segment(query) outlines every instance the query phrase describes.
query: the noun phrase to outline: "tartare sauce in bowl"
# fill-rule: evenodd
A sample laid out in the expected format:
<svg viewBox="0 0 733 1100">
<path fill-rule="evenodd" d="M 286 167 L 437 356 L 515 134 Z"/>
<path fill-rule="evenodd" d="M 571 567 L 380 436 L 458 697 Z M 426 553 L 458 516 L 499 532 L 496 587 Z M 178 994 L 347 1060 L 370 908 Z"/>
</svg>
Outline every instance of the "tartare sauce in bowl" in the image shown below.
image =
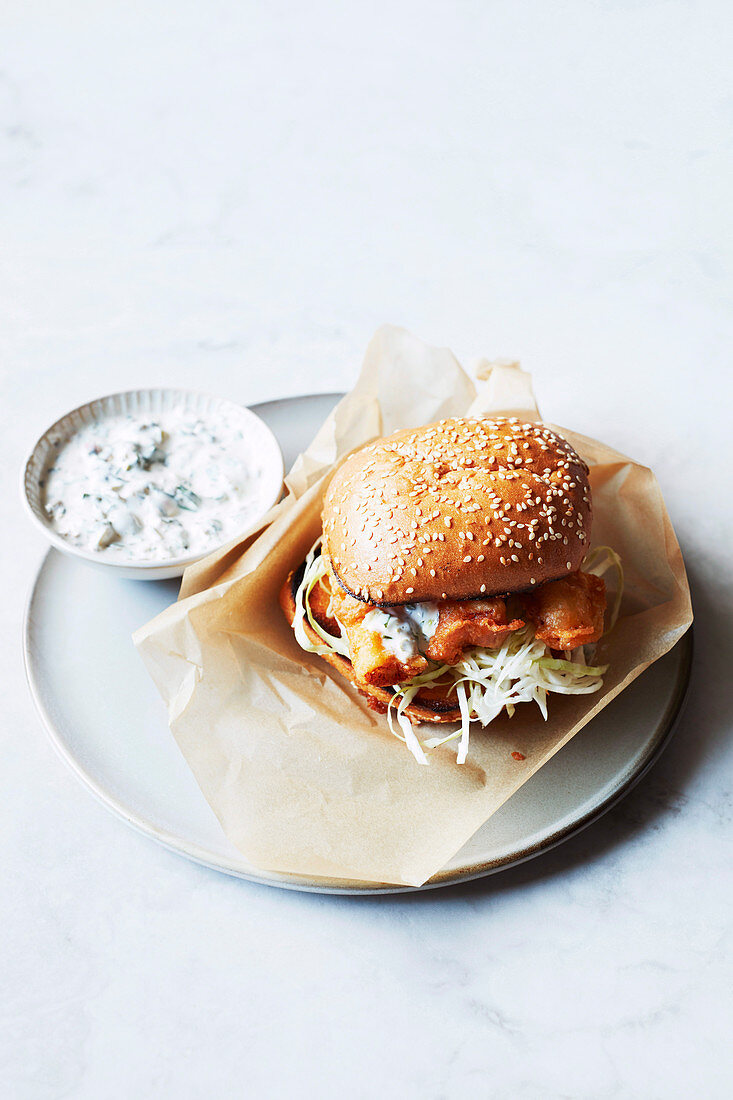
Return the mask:
<svg viewBox="0 0 733 1100">
<path fill-rule="evenodd" d="M 129 576 L 179 576 L 184 567 L 251 528 L 279 498 L 284 470 L 278 444 L 267 426 L 254 413 L 232 402 L 188 391 L 145 390 L 109 396 L 73 411 L 50 428 L 38 442 L 25 468 L 25 495 L 33 515 L 56 546 L 98 564 L 118 566 Z"/>
</svg>

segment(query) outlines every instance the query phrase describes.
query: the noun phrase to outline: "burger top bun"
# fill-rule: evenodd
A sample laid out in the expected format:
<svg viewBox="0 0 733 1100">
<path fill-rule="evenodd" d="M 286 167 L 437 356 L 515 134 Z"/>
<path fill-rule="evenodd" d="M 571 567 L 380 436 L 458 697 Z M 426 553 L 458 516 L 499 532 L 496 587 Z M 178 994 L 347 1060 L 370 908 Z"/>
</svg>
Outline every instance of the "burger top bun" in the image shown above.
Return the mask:
<svg viewBox="0 0 733 1100">
<path fill-rule="evenodd" d="M 344 589 L 363 601 L 387 605 L 446 599 L 466 599 L 522 591 L 577 570 L 587 550 L 591 523 L 591 498 L 587 467 L 567 441 L 545 426 L 513 418 L 447 419 L 421 428 L 402 431 L 356 451 L 334 474 L 323 502 L 323 549 L 334 575 Z"/>
</svg>

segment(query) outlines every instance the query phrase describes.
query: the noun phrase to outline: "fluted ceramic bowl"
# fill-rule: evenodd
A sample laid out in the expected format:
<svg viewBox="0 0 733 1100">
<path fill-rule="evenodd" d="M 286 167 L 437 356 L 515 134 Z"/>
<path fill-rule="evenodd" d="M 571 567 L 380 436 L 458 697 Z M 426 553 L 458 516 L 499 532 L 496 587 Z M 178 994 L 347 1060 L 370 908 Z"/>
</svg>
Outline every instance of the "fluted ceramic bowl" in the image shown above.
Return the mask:
<svg viewBox="0 0 733 1100">
<path fill-rule="evenodd" d="M 284 470 L 282 454 L 275 436 L 261 419 L 247 408 L 226 399 L 194 391 L 165 388 L 134 390 L 98 398 L 71 411 L 51 425 L 35 444 L 22 472 L 21 491 L 30 515 L 53 546 L 96 567 L 113 571 L 118 576 L 136 579 L 162 579 L 180 576 L 187 566 L 229 542 L 231 538 L 214 541 L 203 550 L 183 557 L 140 560 L 115 559 L 99 551 L 89 550 L 75 545 L 55 529 L 45 511 L 43 486 L 46 472 L 62 446 L 79 430 L 90 423 L 126 415 L 147 417 L 173 410 L 194 414 L 214 428 L 224 419 L 241 427 L 252 462 L 261 471 L 253 491 L 254 502 L 248 528 L 254 526 L 278 500 L 282 490 Z"/>
</svg>

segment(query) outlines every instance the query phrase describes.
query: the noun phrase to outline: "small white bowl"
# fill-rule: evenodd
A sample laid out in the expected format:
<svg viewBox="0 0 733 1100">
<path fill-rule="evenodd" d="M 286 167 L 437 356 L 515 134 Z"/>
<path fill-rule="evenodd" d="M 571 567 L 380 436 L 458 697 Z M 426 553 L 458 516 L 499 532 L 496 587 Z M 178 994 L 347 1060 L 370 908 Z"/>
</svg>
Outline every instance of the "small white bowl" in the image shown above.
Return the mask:
<svg viewBox="0 0 733 1100">
<path fill-rule="evenodd" d="M 113 571 L 117 576 L 136 579 L 163 579 L 181 576 L 187 566 L 201 559 L 232 538 L 214 543 L 203 552 L 184 557 L 141 561 L 117 561 L 100 553 L 77 547 L 56 531 L 44 511 L 42 481 L 50 459 L 84 425 L 110 417 L 159 414 L 172 409 L 193 413 L 214 426 L 223 412 L 230 422 L 239 422 L 245 430 L 263 474 L 258 486 L 258 512 L 252 514 L 251 527 L 279 500 L 283 485 L 284 467 L 281 450 L 273 433 L 259 417 L 248 409 L 231 401 L 195 391 L 172 389 L 143 389 L 114 394 L 94 400 L 73 410 L 55 422 L 36 443 L 23 469 L 21 483 L 22 495 L 31 517 L 55 547 L 96 567 Z"/>
</svg>

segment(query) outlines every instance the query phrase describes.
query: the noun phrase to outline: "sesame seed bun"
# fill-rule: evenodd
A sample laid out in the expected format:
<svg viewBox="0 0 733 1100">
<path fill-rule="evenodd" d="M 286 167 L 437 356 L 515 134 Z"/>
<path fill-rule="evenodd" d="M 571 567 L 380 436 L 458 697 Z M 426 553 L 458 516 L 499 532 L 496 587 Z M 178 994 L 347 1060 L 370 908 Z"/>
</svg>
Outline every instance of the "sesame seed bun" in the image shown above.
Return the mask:
<svg viewBox="0 0 733 1100">
<path fill-rule="evenodd" d="M 402 431 L 371 444 L 353 454 L 336 472 L 325 495 L 323 509 L 323 548 L 334 576 L 346 591 L 361 600 L 383 605 L 446 599 L 468 599 L 527 590 L 578 569 L 587 550 L 591 524 L 591 498 L 587 467 L 567 441 L 543 424 L 524 423 L 516 418 L 450 419 L 417 429 Z"/>
</svg>

